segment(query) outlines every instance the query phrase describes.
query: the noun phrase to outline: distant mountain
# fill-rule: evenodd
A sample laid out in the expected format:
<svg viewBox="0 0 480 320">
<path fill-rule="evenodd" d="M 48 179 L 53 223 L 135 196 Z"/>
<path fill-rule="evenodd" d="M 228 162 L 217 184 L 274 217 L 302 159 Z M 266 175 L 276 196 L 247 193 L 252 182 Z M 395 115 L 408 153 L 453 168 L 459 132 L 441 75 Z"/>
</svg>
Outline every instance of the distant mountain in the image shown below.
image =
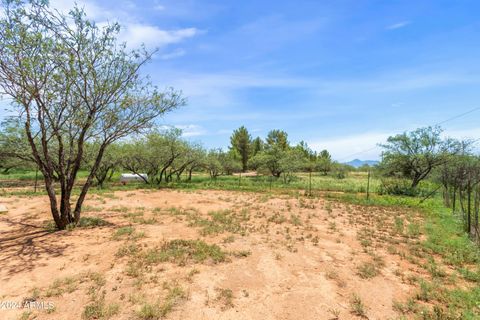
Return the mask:
<svg viewBox="0 0 480 320">
<path fill-rule="evenodd" d="M 364 165 L 374 166 L 378 164 L 379 162 L 380 161 L 372 160 L 364 160 L 354 159 L 354 160 L 344 163 L 351 166 L 352 166 L 356 168 L 360 167 Z"/>
</svg>

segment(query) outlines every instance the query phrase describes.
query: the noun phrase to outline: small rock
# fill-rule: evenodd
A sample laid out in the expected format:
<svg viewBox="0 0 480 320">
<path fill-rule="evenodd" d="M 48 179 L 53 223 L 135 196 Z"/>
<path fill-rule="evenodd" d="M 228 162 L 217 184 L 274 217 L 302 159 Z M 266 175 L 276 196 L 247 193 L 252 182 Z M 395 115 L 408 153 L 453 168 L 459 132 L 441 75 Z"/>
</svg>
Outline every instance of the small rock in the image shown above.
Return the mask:
<svg viewBox="0 0 480 320">
<path fill-rule="evenodd" d="M 2 204 L 0 204 L 0 213 L 3 213 L 8 212 L 7 206 Z"/>
</svg>

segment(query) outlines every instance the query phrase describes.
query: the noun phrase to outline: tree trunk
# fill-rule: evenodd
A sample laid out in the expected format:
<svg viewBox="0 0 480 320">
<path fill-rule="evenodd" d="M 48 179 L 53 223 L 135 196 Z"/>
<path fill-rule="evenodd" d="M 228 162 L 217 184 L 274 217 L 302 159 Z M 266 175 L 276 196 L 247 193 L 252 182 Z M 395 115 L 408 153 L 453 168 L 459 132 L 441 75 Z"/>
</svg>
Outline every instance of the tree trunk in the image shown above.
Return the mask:
<svg viewBox="0 0 480 320">
<path fill-rule="evenodd" d="M 420 177 L 419 176 L 415 176 L 412 181 L 411 188 L 415 189 L 418 185 L 420 181 Z"/>
<path fill-rule="evenodd" d="M 479 241 L 480 240 L 479 229 L 479 219 L 480 199 L 480 189 L 478 186 L 475 191 L 474 206 L 474 225 L 473 230 L 474 228 L 474 234 L 472 235 L 476 241 Z"/>
<path fill-rule="evenodd" d="M 450 207 L 451 206 L 450 195 L 450 191 L 447 185 L 444 185 L 444 189 L 443 194 L 444 204 L 446 207 Z"/>
<path fill-rule="evenodd" d="M 112 168 L 110 171 L 110 175 L 109 173 L 107 180 L 108 181 L 110 182 L 111 181 L 114 174 L 116 170 L 114 169 L 116 168 Z"/>
<path fill-rule="evenodd" d="M 467 232 L 471 235 L 473 230 L 472 229 L 471 209 L 471 195 L 472 191 L 470 185 L 467 188 Z"/>
<path fill-rule="evenodd" d="M 65 184 L 62 188 L 61 193 L 60 212 L 61 214 L 62 226 L 65 227 L 69 224 L 74 223 L 75 221 L 73 216 L 72 215 L 70 199 L 72 186 L 65 186 Z"/>
<path fill-rule="evenodd" d="M 101 146 L 95 162 L 87 179 L 81 190 L 80 194 L 75 206 L 74 215 L 74 223 L 78 223 L 80 221 L 81 209 L 84 201 L 93 179 L 97 171 L 103 157 L 105 148 L 109 145 L 105 144 Z M 72 176 L 71 183 L 69 183 L 69 194 L 73 188 L 76 174 Z"/>
<path fill-rule="evenodd" d="M 161 169 L 160 176 L 158 183 L 159 184 L 161 183 L 164 175 L 165 173 L 165 180 L 167 176 L 166 173 L 166 171 L 168 167 L 165 167 Z"/>
<path fill-rule="evenodd" d="M 109 171 L 105 171 L 100 174 L 96 174 L 95 177 L 95 178 L 97 181 L 97 185 L 101 188 L 103 188 L 103 184 L 106 179 L 108 172 Z"/>
<path fill-rule="evenodd" d="M 452 214 L 454 214 L 456 209 L 456 195 L 457 191 L 455 186 L 453 189 L 452 210 Z"/>
<path fill-rule="evenodd" d="M 46 177 L 45 182 L 45 186 L 49 199 L 52 216 L 58 229 L 62 230 L 66 228 L 66 224 L 64 224 L 60 217 L 60 214 L 58 210 L 57 204 L 57 200 L 55 192 L 52 181 Z"/>
</svg>

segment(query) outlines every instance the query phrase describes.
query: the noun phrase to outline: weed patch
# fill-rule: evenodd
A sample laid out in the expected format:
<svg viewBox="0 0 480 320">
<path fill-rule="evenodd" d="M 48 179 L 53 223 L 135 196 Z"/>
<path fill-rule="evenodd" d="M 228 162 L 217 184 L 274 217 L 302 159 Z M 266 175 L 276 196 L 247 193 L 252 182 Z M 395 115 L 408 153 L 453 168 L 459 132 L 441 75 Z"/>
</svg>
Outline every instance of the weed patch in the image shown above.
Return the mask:
<svg viewBox="0 0 480 320">
<path fill-rule="evenodd" d="M 215 263 L 223 262 L 226 261 L 226 253 L 221 250 L 221 248 L 216 245 L 210 245 L 200 240 L 171 240 L 173 241 L 166 242 L 159 248 L 150 249 L 145 254 L 144 259 L 148 264 L 152 264 L 160 262 L 172 262 L 181 265 L 185 265 L 189 263 L 203 263 L 209 261 Z"/>
</svg>

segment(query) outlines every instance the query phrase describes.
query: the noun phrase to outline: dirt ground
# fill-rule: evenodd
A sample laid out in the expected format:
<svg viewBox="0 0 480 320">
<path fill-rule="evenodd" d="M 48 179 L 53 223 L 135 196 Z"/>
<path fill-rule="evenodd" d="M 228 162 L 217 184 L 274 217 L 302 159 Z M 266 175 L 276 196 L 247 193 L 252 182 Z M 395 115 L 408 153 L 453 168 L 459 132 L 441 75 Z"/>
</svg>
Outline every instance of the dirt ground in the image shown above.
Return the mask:
<svg viewBox="0 0 480 320">
<path fill-rule="evenodd" d="M 401 214 L 390 209 L 370 208 L 331 202 L 321 198 L 303 198 L 223 191 L 124 191 L 101 195 L 89 195 L 83 216 L 103 218 L 107 225 L 54 232 L 45 226 L 51 220 L 46 197 L 17 198 L 9 197 L 0 200 L 9 206 L 9 212 L 0 215 L 0 301 L 50 303 L 49 308 L 0 308 L 0 319 L 79 319 L 83 318 L 144 319 L 159 317 L 170 319 L 392 319 L 400 317 L 393 307 L 394 301 L 404 301 L 417 289 L 405 279 L 421 270 L 393 252 L 404 245 L 393 231 L 394 219 Z M 217 245 L 226 255 L 224 260 L 168 257 L 160 261 L 148 252 L 177 239 L 198 240 Z M 413 221 L 418 218 L 413 214 L 402 212 Z"/>
</svg>

